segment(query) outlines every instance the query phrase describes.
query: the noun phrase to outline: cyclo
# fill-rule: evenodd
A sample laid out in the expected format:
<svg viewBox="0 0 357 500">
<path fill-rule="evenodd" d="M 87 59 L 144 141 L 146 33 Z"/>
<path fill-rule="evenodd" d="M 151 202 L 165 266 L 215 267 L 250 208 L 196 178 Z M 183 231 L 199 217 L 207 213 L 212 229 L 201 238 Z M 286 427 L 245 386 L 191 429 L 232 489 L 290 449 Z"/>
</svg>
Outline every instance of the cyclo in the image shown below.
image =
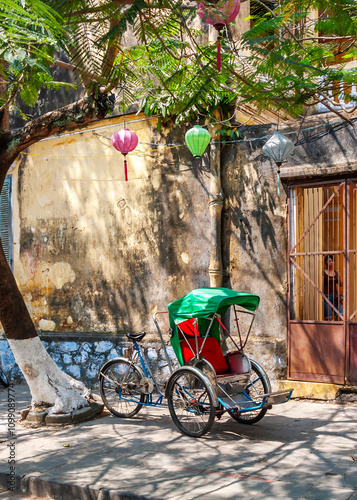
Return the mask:
<svg viewBox="0 0 357 500">
<path fill-rule="evenodd" d="M 111 359 L 103 365 L 99 373 L 100 393 L 105 405 L 113 415 L 124 418 L 136 415 L 143 406 L 158 407 L 168 407 L 172 420 L 182 433 L 194 437 L 200 437 L 209 431 L 213 424 L 215 417 L 220 418 L 226 412 L 240 424 L 253 424 L 261 420 L 272 405 L 286 402 L 291 398 L 292 390 L 271 392 L 271 384 L 265 371 L 257 362 L 249 358 L 244 351 L 253 323 L 260 299 L 258 295 L 242 293 L 225 288 L 199 288 L 168 305 L 168 311 L 154 313 L 154 318 L 170 373 L 164 383 L 155 377 L 140 342 L 147 333 L 127 334 L 128 339 L 133 343 L 130 356 Z M 169 333 L 171 345 L 176 355 L 179 367 L 175 369 L 168 353 L 158 319 L 162 314 L 168 314 L 170 325 Z M 223 318 L 229 310 L 233 312 L 231 323 L 235 323 L 238 335 L 235 340 L 224 324 L 227 318 Z M 242 332 L 239 323 L 242 314 L 249 315 L 246 331 Z M 228 339 L 233 349 L 223 355 Z"/>
</svg>

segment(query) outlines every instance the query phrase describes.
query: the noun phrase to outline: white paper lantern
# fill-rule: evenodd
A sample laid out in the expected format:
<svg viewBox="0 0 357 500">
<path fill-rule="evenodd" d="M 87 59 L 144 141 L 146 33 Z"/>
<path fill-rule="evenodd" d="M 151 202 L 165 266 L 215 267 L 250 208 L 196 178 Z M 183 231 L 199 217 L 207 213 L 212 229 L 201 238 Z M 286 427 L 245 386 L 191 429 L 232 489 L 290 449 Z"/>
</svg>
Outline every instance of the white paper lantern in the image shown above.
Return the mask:
<svg viewBox="0 0 357 500">
<path fill-rule="evenodd" d="M 278 167 L 278 172 L 277 170 L 278 178 L 278 195 L 280 195 L 280 167 L 282 163 L 293 150 L 294 146 L 291 140 L 289 139 L 283 134 L 278 131 L 276 131 L 270 139 L 265 144 L 262 149 L 263 153 L 273 159 Z"/>
</svg>

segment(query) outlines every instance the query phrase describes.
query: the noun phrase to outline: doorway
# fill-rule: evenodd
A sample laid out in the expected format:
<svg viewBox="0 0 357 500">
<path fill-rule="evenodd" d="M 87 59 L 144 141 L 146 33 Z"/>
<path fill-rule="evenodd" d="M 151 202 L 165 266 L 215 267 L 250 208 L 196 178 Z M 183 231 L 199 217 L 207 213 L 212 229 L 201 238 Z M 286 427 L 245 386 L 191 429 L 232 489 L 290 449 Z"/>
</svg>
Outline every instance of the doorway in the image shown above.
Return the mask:
<svg viewBox="0 0 357 500">
<path fill-rule="evenodd" d="M 344 179 L 334 182 L 324 182 L 291 186 L 289 193 L 289 271 L 288 351 L 288 378 L 295 380 L 349 384 L 357 383 L 357 237 L 356 223 L 357 217 L 357 180 Z"/>
</svg>

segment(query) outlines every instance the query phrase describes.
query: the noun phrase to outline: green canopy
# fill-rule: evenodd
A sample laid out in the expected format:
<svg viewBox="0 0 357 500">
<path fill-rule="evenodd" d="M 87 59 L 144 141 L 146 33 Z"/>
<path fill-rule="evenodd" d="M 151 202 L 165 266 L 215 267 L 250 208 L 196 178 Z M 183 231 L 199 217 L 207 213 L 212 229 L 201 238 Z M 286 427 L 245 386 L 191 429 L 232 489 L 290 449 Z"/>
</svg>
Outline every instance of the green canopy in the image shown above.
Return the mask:
<svg viewBox="0 0 357 500">
<path fill-rule="evenodd" d="M 211 316 L 215 313 L 219 314 L 223 316 L 231 305 L 237 305 L 242 307 L 251 311 L 255 311 L 259 305 L 260 297 L 256 295 L 238 292 L 225 288 L 207 288 L 195 289 L 183 297 L 173 302 L 168 305 L 170 324 L 173 334 L 171 339 L 171 343 L 182 366 L 183 362 L 177 329 L 176 325 L 190 318 L 198 318 L 198 327 L 201 335 L 204 335 L 208 328 L 209 322 L 202 320 Z M 216 328 L 212 329 L 211 334 L 219 340 L 218 324 Z"/>
</svg>

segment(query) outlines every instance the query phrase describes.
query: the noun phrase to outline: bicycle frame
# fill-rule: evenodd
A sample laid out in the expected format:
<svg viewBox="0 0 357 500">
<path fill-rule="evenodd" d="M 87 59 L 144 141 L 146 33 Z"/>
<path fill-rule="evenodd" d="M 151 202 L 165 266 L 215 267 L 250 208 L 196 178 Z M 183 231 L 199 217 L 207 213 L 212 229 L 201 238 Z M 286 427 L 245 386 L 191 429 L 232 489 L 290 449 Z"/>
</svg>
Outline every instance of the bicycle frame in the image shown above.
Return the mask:
<svg viewBox="0 0 357 500">
<path fill-rule="evenodd" d="M 146 401 L 140 404 L 144 406 L 167 408 L 167 404 L 163 404 L 162 402 L 165 396 L 163 391 L 161 390 L 157 381 L 151 369 L 144 351 L 140 347 L 139 343 L 137 341 L 133 341 L 133 348 L 132 353 L 130 358 L 125 358 L 132 365 L 138 368 L 139 362 L 143 376 L 151 379 L 159 394 L 157 399 L 158 400 L 154 401 L 152 393 L 146 394 Z M 129 401 L 134 402 L 136 401 L 123 397 L 125 396 L 119 396 L 123 399 Z"/>
</svg>

